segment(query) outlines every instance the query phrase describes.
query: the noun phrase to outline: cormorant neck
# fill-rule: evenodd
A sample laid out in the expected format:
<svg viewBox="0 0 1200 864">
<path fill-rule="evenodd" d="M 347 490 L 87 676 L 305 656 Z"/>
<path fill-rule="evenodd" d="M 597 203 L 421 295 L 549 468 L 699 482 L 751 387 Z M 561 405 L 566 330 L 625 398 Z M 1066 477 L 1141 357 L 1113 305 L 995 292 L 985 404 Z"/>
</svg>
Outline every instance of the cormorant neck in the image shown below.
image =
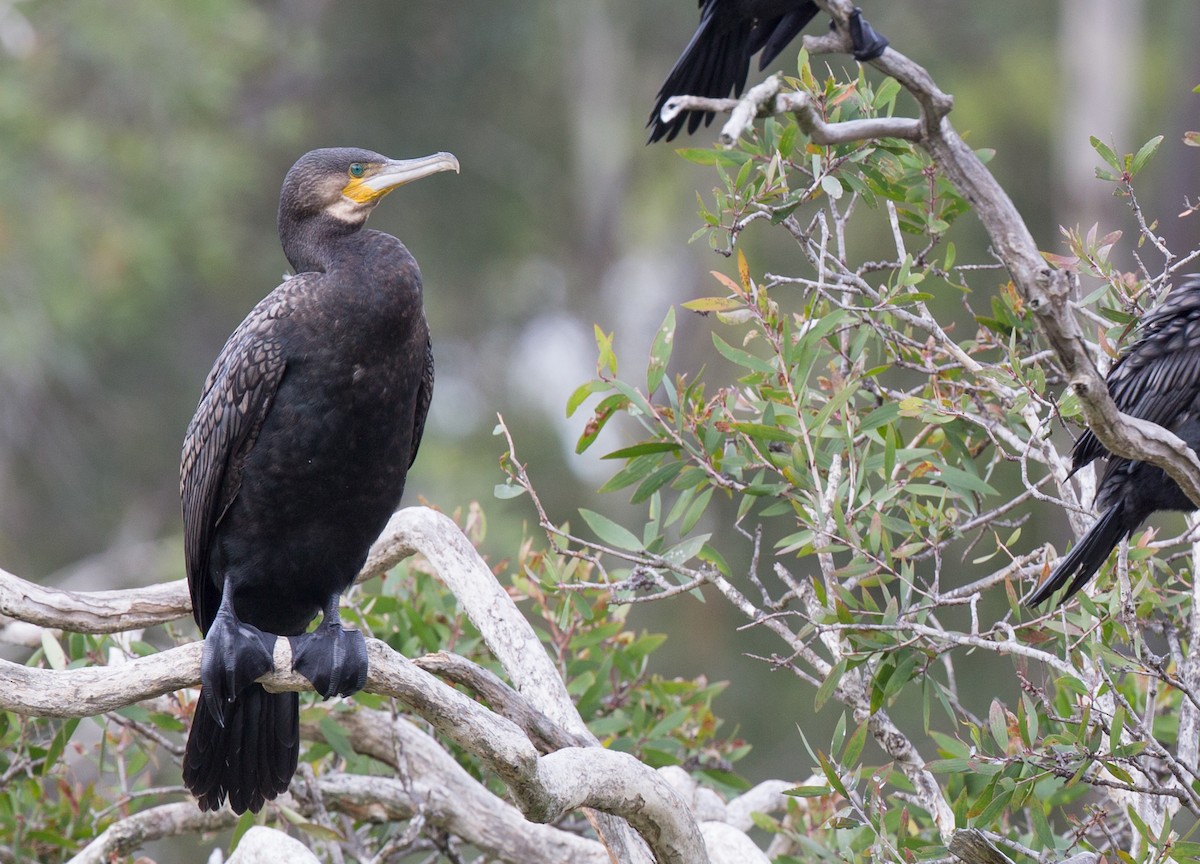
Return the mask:
<svg viewBox="0 0 1200 864">
<path fill-rule="evenodd" d="M 288 213 L 280 215 L 279 232 L 284 254 L 296 273 L 327 271 L 340 251 L 348 244 L 358 239 L 366 219 L 356 223 L 343 220 L 326 213 L 298 217 L 294 214 Z"/>
</svg>

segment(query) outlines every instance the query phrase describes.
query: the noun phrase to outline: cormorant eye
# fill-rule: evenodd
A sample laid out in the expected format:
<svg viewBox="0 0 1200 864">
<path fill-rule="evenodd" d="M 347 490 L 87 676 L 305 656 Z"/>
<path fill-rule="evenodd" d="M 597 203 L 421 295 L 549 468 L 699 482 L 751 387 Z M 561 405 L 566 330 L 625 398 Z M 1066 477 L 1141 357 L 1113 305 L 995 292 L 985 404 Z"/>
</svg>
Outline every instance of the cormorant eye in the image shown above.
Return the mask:
<svg viewBox="0 0 1200 864">
<path fill-rule="evenodd" d="M 350 165 L 348 172 L 351 177 L 357 179 L 362 177 L 366 171 L 365 166 L 361 163 L 355 162 Z"/>
</svg>

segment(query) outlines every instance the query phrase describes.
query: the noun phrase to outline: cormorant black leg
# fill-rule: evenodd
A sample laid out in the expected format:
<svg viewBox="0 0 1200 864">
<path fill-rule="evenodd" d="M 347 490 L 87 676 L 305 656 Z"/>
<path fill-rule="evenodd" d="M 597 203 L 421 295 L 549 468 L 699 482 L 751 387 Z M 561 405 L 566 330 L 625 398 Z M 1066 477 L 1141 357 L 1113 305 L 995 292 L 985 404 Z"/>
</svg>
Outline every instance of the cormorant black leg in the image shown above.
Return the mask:
<svg viewBox="0 0 1200 864">
<path fill-rule="evenodd" d="M 251 684 L 274 668 L 272 657 L 276 637 L 241 621 L 236 617 L 227 583 L 216 615 L 204 639 L 201 670 L 203 701 L 219 725 L 223 728 L 232 702 Z"/>
<path fill-rule="evenodd" d="M 865 62 L 878 58 L 889 45 L 887 38 L 877 33 L 862 15 L 862 10 L 856 7 L 849 20 L 853 52 L 855 59 L 861 62 Z"/>
<path fill-rule="evenodd" d="M 348 696 L 362 689 L 366 682 L 368 670 L 368 660 L 365 641 L 361 631 L 343 629 L 340 622 L 339 603 L 340 594 L 332 594 L 326 605 L 322 622 L 313 632 L 290 638 L 293 654 L 293 668 L 311 682 L 317 692 L 327 699 L 334 695 Z"/>
</svg>

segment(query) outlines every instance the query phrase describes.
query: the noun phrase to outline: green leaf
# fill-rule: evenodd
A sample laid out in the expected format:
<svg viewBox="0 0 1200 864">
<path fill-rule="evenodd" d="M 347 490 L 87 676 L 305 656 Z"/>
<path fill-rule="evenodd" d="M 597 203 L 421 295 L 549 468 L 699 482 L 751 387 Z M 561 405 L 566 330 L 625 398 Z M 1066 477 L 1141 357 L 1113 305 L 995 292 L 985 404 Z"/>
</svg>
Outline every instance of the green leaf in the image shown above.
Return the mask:
<svg viewBox="0 0 1200 864">
<path fill-rule="evenodd" d="M 995 489 L 983 480 L 964 470 L 947 465 L 943 465 L 938 469 L 944 482 L 954 491 L 966 490 L 986 496 L 993 496 L 998 494 Z"/>
<path fill-rule="evenodd" d="M 613 388 L 617 390 L 620 395 L 624 396 L 633 407 L 647 417 L 651 417 L 655 414 L 654 410 L 644 396 L 634 387 L 619 379 L 612 382 Z"/>
<path fill-rule="evenodd" d="M 658 331 L 652 344 L 647 372 L 647 395 L 653 394 L 660 384 L 671 355 L 674 337 L 676 320 L 673 305 L 668 310 L 663 322 Z"/>
<path fill-rule="evenodd" d="M 980 826 L 990 826 L 1008 806 L 1013 794 L 1013 790 L 1009 788 L 998 792 L 993 798 L 990 803 L 975 821 L 975 825 Z"/>
<path fill-rule="evenodd" d="M 41 644 L 47 661 L 53 670 L 64 670 L 68 664 L 66 655 L 61 645 L 50 629 L 43 629 L 41 635 Z"/>
<path fill-rule="evenodd" d="M 1112 148 L 1102 142 L 1096 136 L 1091 136 L 1089 139 L 1091 145 L 1105 162 L 1117 171 L 1121 171 L 1122 167 L 1120 161 Z"/>
<path fill-rule="evenodd" d="M 900 405 L 895 402 L 888 402 L 874 410 L 860 421 L 858 432 L 865 432 L 871 431 L 891 422 L 898 418 L 900 414 Z"/>
<path fill-rule="evenodd" d="M 566 406 L 566 416 L 570 417 L 586 399 L 590 395 L 611 389 L 611 385 L 604 380 L 594 379 L 579 386 L 571 395 Z"/>
<path fill-rule="evenodd" d="M 728 360 L 742 367 L 767 374 L 774 374 L 775 370 L 771 363 L 766 360 L 736 348 L 725 342 L 715 331 L 712 335 L 713 343 L 719 352 Z"/>
<path fill-rule="evenodd" d="M 1114 716 L 1110 728 L 1110 750 L 1117 751 L 1121 746 L 1121 737 L 1126 719 L 1126 713 L 1123 705 L 1118 704 L 1114 712 Z"/>
<path fill-rule="evenodd" d="M 964 758 L 949 758 L 929 761 L 925 765 L 926 770 L 936 774 L 949 774 L 966 773 L 972 771 L 976 764 L 971 760 Z"/>
<path fill-rule="evenodd" d="M 877 109 L 891 105 L 901 90 L 901 86 L 895 78 L 889 77 L 883 80 L 876 89 L 875 95 L 872 101 L 872 106 Z"/>
<path fill-rule="evenodd" d="M 710 150 L 695 148 L 680 148 L 675 151 L 685 159 L 700 165 L 721 165 L 727 167 L 739 166 L 753 159 L 751 154 L 737 150 Z"/>
<path fill-rule="evenodd" d="M 795 435 L 787 430 L 762 424 L 746 422 L 729 423 L 730 429 L 747 435 L 753 438 L 760 438 L 768 441 L 791 442 L 795 441 Z"/>
<path fill-rule="evenodd" d="M 615 355 L 613 344 L 615 333 L 606 334 L 598 325 L 594 325 L 594 335 L 598 349 L 597 374 L 603 376 L 606 372 L 615 377 L 618 373 L 617 359 Z"/>
<path fill-rule="evenodd" d="M 702 491 L 689 506 L 683 516 L 679 529 L 681 533 L 687 534 L 694 528 L 711 500 L 714 488 L 710 486 Z"/>
<path fill-rule="evenodd" d="M 1023 707 L 1023 724 L 1028 739 L 1027 744 L 1031 749 L 1038 736 L 1038 718 L 1037 709 L 1032 700 L 1027 694 L 1023 694 L 1021 704 L 1019 708 Z"/>
<path fill-rule="evenodd" d="M 690 709 L 686 708 L 681 708 L 669 714 L 659 721 L 647 735 L 648 738 L 655 738 L 662 737 L 678 729 L 689 717 L 691 713 Z"/>
<path fill-rule="evenodd" d="M 705 297 L 682 303 L 684 309 L 704 314 L 712 312 L 727 312 L 743 308 L 747 305 L 743 300 L 732 297 Z"/>
<path fill-rule="evenodd" d="M 834 794 L 832 788 L 827 786 L 798 786 L 790 789 L 784 790 L 783 794 L 795 797 L 820 797 Z"/>
<path fill-rule="evenodd" d="M 346 838 L 334 829 L 306 820 L 301 817 L 299 821 L 293 821 L 294 826 L 309 835 L 321 840 L 339 842 L 344 842 Z"/>
<path fill-rule="evenodd" d="M 1002 702 L 998 699 L 993 699 L 989 711 L 989 725 L 992 736 L 1002 752 L 1007 752 L 1009 745 L 1008 727 L 1006 710 Z"/>
<path fill-rule="evenodd" d="M 230 852 L 232 853 L 237 847 L 243 835 L 252 827 L 256 824 L 257 819 L 256 814 L 247 810 L 238 819 L 233 832 L 230 843 Z"/>
<path fill-rule="evenodd" d="M 837 774 L 833 766 L 822 752 L 818 751 L 817 756 L 823 772 L 833 789 L 845 798 L 850 797 L 846 788 L 841 779 Z"/>
<path fill-rule="evenodd" d="M 697 555 L 711 536 L 711 533 L 705 533 L 686 539 L 664 552 L 662 557 L 666 562 L 675 566 L 682 566 Z"/>
<path fill-rule="evenodd" d="M 633 458 L 623 469 L 619 471 L 600 487 L 600 492 L 604 493 L 615 491 L 643 480 L 659 466 L 660 459 L 654 455 Z"/>
<path fill-rule="evenodd" d="M 44 758 L 43 775 L 49 775 L 57 765 L 58 761 L 79 724 L 81 718 L 72 718 L 65 721 L 62 726 L 58 729 L 47 750 Z"/>
<path fill-rule="evenodd" d="M 851 766 L 855 765 L 861 753 L 867 737 L 868 728 L 867 721 L 863 721 L 851 736 L 847 743 L 841 759 L 842 763 Z"/>
<path fill-rule="evenodd" d="M 823 708 L 839 683 L 841 683 L 846 671 L 846 659 L 838 660 L 818 689 L 814 699 L 814 710 L 819 711 Z"/>
<path fill-rule="evenodd" d="M 674 461 L 660 466 L 641 483 L 631 498 L 631 503 L 638 503 L 647 499 L 665 485 L 675 479 L 686 465 L 681 461 Z"/>
<path fill-rule="evenodd" d="M 501 500 L 506 500 L 518 497 L 526 493 L 526 488 L 512 483 L 504 483 L 494 485 L 494 497 Z"/>
<path fill-rule="evenodd" d="M 777 151 L 782 158 L 786 159 L 790 157 L 794 149 L 795 141 L 798 134 L 798 126 L 793 122 L 787 125 L 780 137 L 777 147 Z"/>
<path fill-rule="evenodd" d="M 1032 819 L 1035 834 L 1042 845 L 1047 849 L 1055 849 L 1054 835 L 1049 825 L 1045 812 L 1045 808 L 1040 801 L 1035 800 L 1029 808 Z"/>
<path fill-rule="evenodd" d="M 695 148 L 677 148 L 676 153 L 686 160 L 699 165 L 712 165 L 716 164 L 717 158 L 717 154 L 714 150 Z"/>
<path fill-rule="evenodd" d="M 844 193 L 844 189 L 838 178 L 827 173 L 821 180 L 821 185 L 822 189 L 829 198 L 835 201 L 840 200 Z"/>
<path fill-rule="evenodd" d="M 1131 176 L 1135 175 L 1144 167 L 1147 162 L 1156 152 L 1163 140 L 1164 136 L 1158 135 L 1148 141 L 1142 146 L 1134 157 L 1130 166 L 1129 172 Z"/>
<path fill-rule="evenodd" d="M 627 529 L 608 518 L 594 511 L 584 508 L 579 508 L 579 512 L 592 530 L 601 541 L 612 546 L 631 551 L 642 551 L 644 547 L 641 541 Z"/>
<path fill-rule="evenodd" d="M 597 404 L 592 418 L 587 424 L 576 445 L 575 453 L 583 453 L 595 440 L 600 432 L 615 413 L 629 405 L 629 399 L 621 394 L 614 394 L 607 397 Z"/>
<path fill-rule="evenodd" d="M 677 452 L 681 449 L 678 443 L 664 441 L 647 441 L 611 452 L 601 457 L 603 459 L 629 459 L 634 457 L 656 453 Z"/>
<path fill-rule="evenodd" d="M 331 714 L 326 713 L 320 720 L 318 725 L 323 736 L 331 748 L 340 756 L 348 761 L 353 759 L 355 754 L 346 731 Z"/>
</svg>

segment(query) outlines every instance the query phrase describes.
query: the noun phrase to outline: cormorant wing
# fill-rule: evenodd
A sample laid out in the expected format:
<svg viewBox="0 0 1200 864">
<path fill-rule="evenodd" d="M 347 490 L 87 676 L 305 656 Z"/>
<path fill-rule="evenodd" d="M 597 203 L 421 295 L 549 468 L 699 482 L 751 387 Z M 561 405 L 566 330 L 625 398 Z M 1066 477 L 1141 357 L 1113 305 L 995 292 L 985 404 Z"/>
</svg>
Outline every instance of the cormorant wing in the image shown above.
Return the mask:
<svg viewBox="0 0 1200 864">
<path fill-rule="evenodd" d="M 414 417 L 414 428 L 408 467 L 411 468 L 415 461 L 422 438 L 428 413 L 432 398 L 434 379 L 434 362 L 431 338 L 427 337 L 425 360 L 425 364 L 419 389 L 416 398 Z"/>
<path fill-rule="evenodd" d="M 211 542 L 217 526 L 239 492 L 244 461 L 255 442 L 287 366 L 278 335 L 278 322 L 290 315 L 299 297 L 310 290 L 316 273 L 298 275 L 283 283 L 257 305 L 227 340 L 207 379 L 198 408 L 188 428 L 183 447 L 180 488 L 183 512 L 185 561 L 195 620 L 205 633 L 216 614 L 221 594 L 209 571 Z"/>
<path fill-rule="evenodd" d="M 1140 337 L 1115 363 L 1107 378 L 1108 390 L 1120 411 L 1173 430 L 1188 417 L 1192 405 L 1200 395 L 1200 278 L 1193 277 L 1176 287 L 1166 299 L 1143 317 Z M 1077 441 L 1072 452 L 1073 472 L 1108 452 L 1089 429 Z"/>
</svg>

